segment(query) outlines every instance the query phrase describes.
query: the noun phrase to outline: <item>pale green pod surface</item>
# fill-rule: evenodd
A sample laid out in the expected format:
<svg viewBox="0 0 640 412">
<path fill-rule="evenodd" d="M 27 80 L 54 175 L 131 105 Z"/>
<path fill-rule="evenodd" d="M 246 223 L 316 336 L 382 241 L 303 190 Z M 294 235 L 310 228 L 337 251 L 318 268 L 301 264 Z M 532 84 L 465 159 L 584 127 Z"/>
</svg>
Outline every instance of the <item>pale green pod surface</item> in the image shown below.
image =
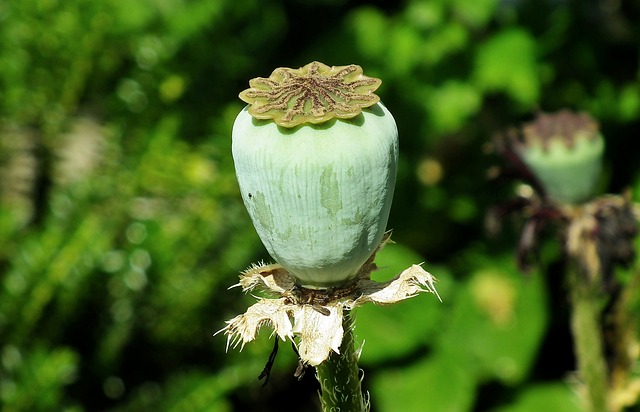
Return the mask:
<svg viewBox="0 0 640 412">
<path fill-rule="evenodd" d="M 318 124 L 305 124 L 290 128 L 279 126 L 270 120 L 258 120 L 251 116 L 246 108 L 239 114 L 233 126 L 232 149 L 236 172 L 243 200 L 259 236 L 271 256 L 307 287 L 325 287 L 338 285 L 354 277 L 361 266 L 373 253 L 385 232 L 395 184 L 398 153 L 398 136 L 396 124 L 390 112 L 379 102 L 350 119 L 334 119 Z"/>
<path fill-rule="evenodd" d="M 594 195 L 601 170 L 601 160 L 604 150 L 604 140 L 600 134 L 595 138 L 584 136 L 578 136 L 574 138 L 573 147 L 568 147 L 564 139 L 559 137 L 546 142 L 548 147 L 544 148 L 540 145 L 534 145 L 521 151 L 521 156 L 523 160 L 536 176 L 545 189 L 550 198 L 563 203 L 573 204 L 585 201 Z"/>
</svg>

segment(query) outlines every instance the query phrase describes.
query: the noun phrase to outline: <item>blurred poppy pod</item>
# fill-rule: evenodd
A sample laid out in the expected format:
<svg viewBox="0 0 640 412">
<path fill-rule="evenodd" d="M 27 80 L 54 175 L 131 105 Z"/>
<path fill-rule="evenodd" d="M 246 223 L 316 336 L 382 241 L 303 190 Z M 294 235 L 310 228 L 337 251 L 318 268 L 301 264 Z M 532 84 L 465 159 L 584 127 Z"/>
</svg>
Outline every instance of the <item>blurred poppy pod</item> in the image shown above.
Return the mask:
<svg viewBox="0 0 640 412">
<path fill-rule="evenodd" d="M 599 131 L 598 125 L 589 115 L 565 110 L 552 114 L 541 114 L 532 122 L 524 125 L 520 138 L 514 145 L 514 149 L 536 178 L 549 199 L 562 203 L 573 204 L 588 201 L 594 195 L 601 169 L 601 161 L 604 150 L 604 140 Z"/>
<path fill-rule="evenodd" d="M 394 118 L 373 92 L 381 84 L 380 80 L 364 76 L 357 65 L 330 67 L 315 61 L 299 69 L 278 68 L 267 78 L 252 79 L 250 87 L 239 95 L 248 104 L 237 116 L 232 133 L 232 151 L 242 198 L 258 234 L 270 255 L 305 287 L 320 288 L 341 285 L 355 277 L 359 269 L 376 250 L 385 232 L 395 184 L 398 152 L 398 134 Z"/>
</svg>

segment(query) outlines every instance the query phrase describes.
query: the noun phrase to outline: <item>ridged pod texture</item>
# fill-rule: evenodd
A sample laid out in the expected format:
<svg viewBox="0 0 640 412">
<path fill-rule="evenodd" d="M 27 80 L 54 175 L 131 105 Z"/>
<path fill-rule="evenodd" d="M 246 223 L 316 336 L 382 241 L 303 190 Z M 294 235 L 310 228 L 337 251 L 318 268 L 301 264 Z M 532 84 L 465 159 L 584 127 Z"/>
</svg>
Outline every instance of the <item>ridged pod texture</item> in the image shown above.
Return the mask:
<svg viewBox="0 0 640 412">
<path fill-rule="evenodd" d="M 310 124 L 289 128 L 278 126 L 271 121 L 254 119 L 245 108 L 237 117 L 232 132 L 232 151 L 242 198 L 258 234 L 264 245 L 273 258 L 299 280 L 302 286 L 319 288 L 339 285 L 354 277 L 361 266 L 373 253 L 385 232 L 393 195 L 397 168 L 398 136 L 396 124 L 390 112 L 382 104 L 378 103 L 351 119 L 335 119 L 316 125 Z"/>
</svg>

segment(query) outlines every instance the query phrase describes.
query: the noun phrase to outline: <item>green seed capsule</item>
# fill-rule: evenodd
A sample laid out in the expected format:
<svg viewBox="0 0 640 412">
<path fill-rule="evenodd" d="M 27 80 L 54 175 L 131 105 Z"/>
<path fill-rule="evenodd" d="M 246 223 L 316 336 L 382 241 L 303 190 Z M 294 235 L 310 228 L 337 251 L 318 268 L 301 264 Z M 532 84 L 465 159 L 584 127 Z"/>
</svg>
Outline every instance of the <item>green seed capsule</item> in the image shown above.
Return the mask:
<svg viewBox="0 0 640 412">
<path fill-rule="evenodd" d="M 549 198 L 559 202 L 571 204 L 584 202 L 594 195 L 601 170 L 601 160 L 604 150 L 604 140 L 598 129 L 597 123 L 585 114 L 575 114 L 568 111 L 562 111 L 555 114 L 543 114 L 523 128 L 523 141 L 516 147 L 520 156 L 540 182 Z"/>
<path fill-rule="evenodd" d="M 364 110 L 360 116 L 347 120 L 334 120 L 318 125 L 306 125 L 291 129 L 284 129 L 272 122 L 253 119 L 245 109 L 237 117 L 233 130 L 233 155 L 242 197 L 260 238 L 272 257 L 305 285 L 321 287 L 338 284 L 352 278 L 377 247 L 385 231 L 395 183 L 398 150 L 397 131 L 394 119 L 386 108 L 379 103 L 372 108 Z"/>
<path fill-rule="evenodd" d="M 238 116 L 234 125 L 232 150 L 238 180 L 243 200 L 259 236 L 271 256 L 305 286 L 319 288 L 339 285 L 354 277 L 379 244 L 385 231 L 393 195 L 398 158 L 398 136 L 396 124 L 390 112 L 382 104 L 367 98 L 371 95 L 366 90 L 360 102 L 368 99 L 370 108 L 361 103 L 351 117 L 334 115 L 326 117 L 331 110 L 345 112 L 348 106 L 324 105 L 319 108 L 313 106 L 313 96 L 308 97 L 310 102 L 300 102 L 306 95 L 283 107 L 290 111 L 297 105 L 307 111 L 285 114 L 283 121 L 295 126 L 283 127 L 270 118 L 258 119 L 250 114 L 251 106 L 246 107 Z M 314 62 L 316 73 L 314 84 L 331 76 L 353 76 L 353 72 L 345 69 L 358 66 L 330 67 Z M 346 85 L 362 86 L 369 78 L 350 78 Z M 345 96 L 344 89 L 334 94 L 326 94 L 324 89 L 317 92 L 324 96 L 333 96 L 336 100 Z M 314 116 L 326 118 L 317 122 L 299 117 Z M 357 102 L 357 96 L 346 103 Z"/>
</svg>

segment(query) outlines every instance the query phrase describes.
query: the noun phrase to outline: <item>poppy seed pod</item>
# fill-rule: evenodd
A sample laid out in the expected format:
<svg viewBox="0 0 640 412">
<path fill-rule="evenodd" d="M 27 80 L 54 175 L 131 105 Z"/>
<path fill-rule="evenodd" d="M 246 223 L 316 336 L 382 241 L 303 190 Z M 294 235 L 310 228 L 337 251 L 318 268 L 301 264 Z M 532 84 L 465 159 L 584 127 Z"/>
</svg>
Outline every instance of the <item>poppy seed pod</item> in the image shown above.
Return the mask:
<svg viewBox="0 0 640 412">
<path fill-rule="evenodd" d="M 549 198 L 559 202 L 570 204 L 580 203 L 588 200 L 594 194 L 601 169 L 601 160 L 604 150 L 604 140 L 599 131 L 597 123 L 586 114 L 577 114 L 566 110 L 553 114 L 542 114 L 532 122 L 524 126 L 522 132 L 522 140 L 515 146 L 521 158 L 538 180 Z"/>
<path fill-rule="evenodd" d="M 320 288 L 340 285 L 351 279 L 377 248 L 385 232 L 395 184 L 398 152 L 398 135 L 395 120 L 373 92 L 380 84 L 379 80 L 362 75 L 362 69 L 356 65 L 333 67 L 314 62 L 299 69 L 276 69 L 269 78 L 257 78 L 250 82 L 251 88 L 241 93 L 240 97 L 249 104 L 237 116 L 232 133 L 232 151 L 242 198 L 258 234 L 270 255 L 305 287 Z"/>
</svg>

